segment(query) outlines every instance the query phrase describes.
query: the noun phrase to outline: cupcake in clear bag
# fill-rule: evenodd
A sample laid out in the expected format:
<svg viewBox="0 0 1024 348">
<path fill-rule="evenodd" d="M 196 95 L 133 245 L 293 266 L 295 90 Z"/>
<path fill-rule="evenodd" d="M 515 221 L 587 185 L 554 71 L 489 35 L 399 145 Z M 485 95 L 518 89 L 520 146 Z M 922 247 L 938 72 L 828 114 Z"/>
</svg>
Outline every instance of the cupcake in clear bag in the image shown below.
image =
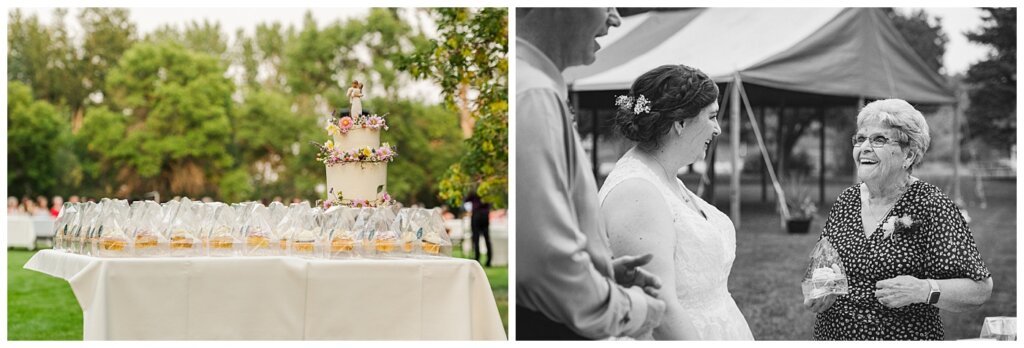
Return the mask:
<svg viewBox="0 0 1024 348">
<path fill-rule="evenodd" d="M 88 244 L 88 236 L 89 230 L 98 209 L 96 203 L 92 202 L 86 202 L 81 205 L 81 209 L 73 223 L 72 229 L 69 233 L 68 241 L 69 247 L 69 251 L 78 254 L 86 255 L 89 251 Z"/>
<path fill-rule="evenodd" d="M 369 239 L 372 235 L 372 227 L 369 227 L 372 218 L 376 212 L 376 208 L 361 207 L 363 208 L 352 208 L 355 212 L 355 217 L 352 229 L 356 234 L 356 244 L 355 249 L 358 255 L 362 257 L 371 257 L 375 253 L 374 248 Z"/>
<path fill-rule="evenodd" d="M 276 251 L 271 247 L 272 231 L 270 225 L 267 221 L 269 212 L 266 206 L 259 203 L 251 203 L 248 210 L 247 217 L 243 223 L 243 233 L 245 242 L 243 252 L 247 256 L 268 256 L 275 255 Z"/>
<path fill-rule="evenodd" d="M 161 232 L 162 220 L 164 216 L 164 208 L 159 204 L 153 201 L 146 201 L 142 202 L 135 202 L 132 207 L 136 209 L 132 214 L 132 219 L 127 223 L 133 246 L 133 252 L 135 256 L 146 257 L 150 257 L 163 256 L 167 254 L 169 249 L 169 241 Z"/>
<path fill-rule="evenodd" d="M 163 234 L 169 241 L 169 256 L 197 256 L 201 254 L 201 242 L 197 216 L 194 205 L 188 198 L 182 198 L 181 202 L 177 205 L 169 226 L 165 229 Z"/>
<path fill-rule="evenodd" d="M 368 221 L 364 226 L 363 233 L 367 242 L 372 248 L 372 256 L 382 258 L 400 256 L 400 236 L 398 231 L 392 227 L 392 223 L 395 217 L 391 209 L 385 208 L 376 208 Z"/>
<path fill-rule="evenodd" d="M 215 207 L 208 227 L 207 234 L 208 245 L 207 248 L 209 256 L 219 256 L 224 257 L 242 255 L 242 239 L 241 231 L 235 211 L 232 207 L 222 204 Z"/>
<path fill-rule="evenodd" d="M 54 225 L 54 250 L 66 251 L 67 247 L 66 242 L 69 237 L 69 232 L 73 227 L 73 223 L 77 217 L 79 206 L 78 208 L 79 203 L 75 203 L 65 202 L 62 206 Z"/>
<path fill-rule="evenodd" d="M 338 205 L 328 208 L 323 215 L 322 236 L 324 240 L 326 257 L 331 258 L 353 258 L 358 256 L 357 248 L 358 234 L 353 227 L 359 209 L 355 209 Z"/>
<path fill-rule="evenodd" d="M 412 219 L 415 214 L 416 209 L 410 208 L 402 208 L 396 215 L 396 217 L 391 226 L 398 231 L 400 235 L 402 246 L 402 252 L 410 256 L 414 256 L 420 254 L 422 250 L 420 242 L 420 237 L 413 226 Z"/>
<path fill-rule="evenodd" d="M 82 253 L 85 255 L 94 256 L 98 256 L 98 244 L 99 234 L 103 218 L 107 210 L 111 209 L 110 199 L 105 198 L 93 207 L 92 212 L 85 227 L 85 236 L 82 240 Z"/>
<path fill-rule="evenodd" d="M 451 256 L 452 250 L 452 244 L 445 225 L 444 220 L 439 209 L 431 209 L 426 210 L 427 216 L 425 227 L 421 239 L 422 246 L 423 250 L 426 255 L 441 256 Z"/>
<path fill-rule="evenodd" d="M 95 228 L 95 233 L 94 255 L 101 257 L 126 257 L 131 255 L 130 240 L 129 234 L 124 226 L 124 222 L 128 221 L 129 207 L 126 201 L 122 200 L 110 200 L 103 203 L 105 206 Z"/>
<path fill-rule="evenodd" d="M 214 220 L 214 215 L 218 206 L 223 205 L 223 203 L 215 202 L 208 203 L 202 202 L 194 202 L 193 212 L 197 220 L 193 224 L 196 226 L 197 234 L 196 234 L 200 244 L 200 249 L 197 255 L 208 256 L 210 251 L 210 241 Z"/>
<path fill-rule="evenodd" d="M 845 295 L 849 293 L 848 278 L 844 267 L 838 253 L 831 245 L 827 237 L 822 237 L 820 241 L 814 247 L 810 255 L 810 261 L 805 273 L 801 286 L 805 301 L 820 298 L 829 295 Z"/>
<path fill-rule="evenodd" d="M 308 202 L 293 204 L 295 212 L 289 215 L 291 219 L 285 227 L 286 231 L 288 250 L 287 255 L 306 258 L 314 258 L 319 257 L 323 254 L 322 244 L 319 244 L 321 228 L 321 217 L 318 209 L 311 208 Z"/>
</svg>

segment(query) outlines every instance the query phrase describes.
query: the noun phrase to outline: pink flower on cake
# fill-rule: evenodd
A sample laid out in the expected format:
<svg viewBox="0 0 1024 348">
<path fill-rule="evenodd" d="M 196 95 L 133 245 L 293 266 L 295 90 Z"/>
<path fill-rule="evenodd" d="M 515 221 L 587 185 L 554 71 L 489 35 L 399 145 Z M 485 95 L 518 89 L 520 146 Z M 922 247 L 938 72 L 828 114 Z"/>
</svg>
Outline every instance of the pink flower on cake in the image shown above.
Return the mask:
<svg viewBox="0 0 1024 348">
<path fill-rule="evenodd" d="M 373 115 L 366 120 L 366 126 L 372 129 L 378 129 L 382 127 L 384 123 L 383 119 L 379 116 L 375 115 Z"/>
<path fill-rule="evenodd" d="M 345 117 L 340 118 L 338 122 L 338 127 L 339 127 L 342 134 L 346 133 L 353 127 L 354 123 L 353 119 L 349 116 L 345 116 Z"/>
<path fill-rule="evenodd" d="M 391 201 L 391 196 L 386 192 L 382 192 L 382 194 L 381 201 L 385 203 Z"/>
<path fill-rule="evenodd" d="M 393 155 L 393 152 L 390 146 L 386 143 L 384 143 L 383 146 L 378 149 L 377 154 L 381 161 L 386 161 L 390 159 Z"/>
</svg>

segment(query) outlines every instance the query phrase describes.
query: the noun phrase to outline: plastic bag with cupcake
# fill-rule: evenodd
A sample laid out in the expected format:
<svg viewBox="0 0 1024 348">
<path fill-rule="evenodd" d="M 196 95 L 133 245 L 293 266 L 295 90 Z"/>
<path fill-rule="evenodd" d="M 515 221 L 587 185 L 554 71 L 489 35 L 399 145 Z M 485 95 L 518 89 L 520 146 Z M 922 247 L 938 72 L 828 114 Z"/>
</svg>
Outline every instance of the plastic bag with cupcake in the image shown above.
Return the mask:
<svg viewBox="0 0 1024 348">
<path fill-rule="evenodd" d="M 802 289 L 805 301 L 809 299 L 817 299 L 831 294 L 840 295 L 845 295 L 849 293 L 848 279 L 847 274 L 838 253 L 832 246 L 826 237 L 822 237 L 820 241 L 814 247 L 810 255 L 810 262 L 805 273 L 802 284 Z"/>
</svg>

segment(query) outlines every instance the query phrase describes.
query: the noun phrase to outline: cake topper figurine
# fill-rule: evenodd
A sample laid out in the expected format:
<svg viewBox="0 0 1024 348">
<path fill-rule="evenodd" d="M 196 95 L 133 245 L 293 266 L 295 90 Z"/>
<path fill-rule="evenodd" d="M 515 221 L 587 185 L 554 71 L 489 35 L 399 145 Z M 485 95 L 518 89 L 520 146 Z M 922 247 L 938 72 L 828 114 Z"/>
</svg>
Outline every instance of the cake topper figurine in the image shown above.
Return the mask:
<svg viewBox="0 0 1024 348">
<path fill-rule="evenodd" d="M 350 103 L 350 115 L 357 116 L 362 114 L 362 110 L 361 99 L 363 96 L 362 92 L 363 84 L 357 80 L 353 80 L 352 85 L 347 91 L 346 95 L 349 97 Z"/>
</svg>

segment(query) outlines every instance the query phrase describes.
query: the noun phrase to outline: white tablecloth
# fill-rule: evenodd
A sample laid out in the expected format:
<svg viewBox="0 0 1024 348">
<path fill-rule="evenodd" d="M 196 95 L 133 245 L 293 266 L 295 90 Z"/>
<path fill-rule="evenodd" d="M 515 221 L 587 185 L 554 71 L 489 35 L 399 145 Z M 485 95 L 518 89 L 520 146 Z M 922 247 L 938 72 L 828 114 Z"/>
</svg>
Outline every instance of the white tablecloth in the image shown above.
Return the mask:
<svg viewBox="0 0 1024 348">
<path fill-rule="evenodd" d="M 34 250 L 35 246 L 36 236 L 34 229 L 32 218 L 27 216 L 14 215 L 12 216 L 8 216 L 7 225 L 7 239 L 8 247 L 28 248 L 30 250 Z"/>
<path fill-rule="evenodd" d="M 462 259 L 310 260 L 286 257 L 216 258 L 208 257 L 103 259 L 43 249 L 31 259 L 24 267 L 68 280 L 83 311 L 85 340 L 212 339 L 260 340 L 338 339 L 451 340 L 506 340 L 494 298 L 484 272 L 476 262 Z"/>
</svg>

